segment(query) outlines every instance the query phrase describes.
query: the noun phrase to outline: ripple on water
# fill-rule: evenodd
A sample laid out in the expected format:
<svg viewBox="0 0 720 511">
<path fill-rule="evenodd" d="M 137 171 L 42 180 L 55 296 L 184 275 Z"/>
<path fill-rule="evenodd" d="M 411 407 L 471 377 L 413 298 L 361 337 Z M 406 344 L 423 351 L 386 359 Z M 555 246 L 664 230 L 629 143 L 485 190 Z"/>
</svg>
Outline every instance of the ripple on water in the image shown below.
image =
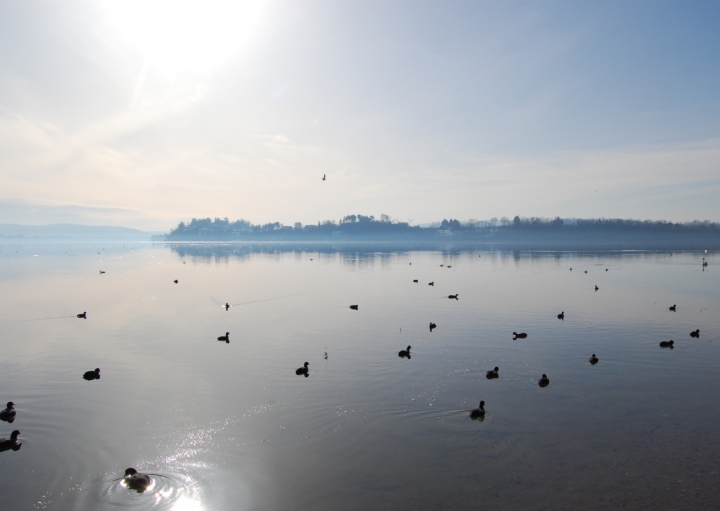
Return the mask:
<svg viewBox="0 0 720 511">
<path fill-rule="evenodd" d="M 151 477 L 152 483 L 145 491 L 141 493 L 127 487 L 124 478 L 119 478 L 103 482 L 99 497 L 102 507 L 144 510 L 146 509 L 180 511 L 205 511 L 197 480 L 191 475 L 190 471 L 180 471 L 160 473 L 147 472 Z"/>
</svg>

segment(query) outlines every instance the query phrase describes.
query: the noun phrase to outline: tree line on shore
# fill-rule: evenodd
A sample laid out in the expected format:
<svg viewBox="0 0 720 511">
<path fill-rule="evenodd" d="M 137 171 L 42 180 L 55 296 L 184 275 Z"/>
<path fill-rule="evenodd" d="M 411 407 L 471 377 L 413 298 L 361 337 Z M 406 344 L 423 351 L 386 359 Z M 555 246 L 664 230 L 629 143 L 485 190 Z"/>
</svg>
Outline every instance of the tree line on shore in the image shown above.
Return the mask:
<svg viewBox="0 0 720 511">
<path fill-rule="evenodd" d="M 678 222 L 624 219 L 572 219 L 529 217 L 516 216 L 511 220 L 505 217 L 479 221 L 473 219 L 466 221 L 451 219 L 424 225 L 417 225 L 395 220 L 384 214 L 379 217 L 360 215 L 348 215 L 337 221 L 328 220 L 306 225 L 297 222 L 292 225 L 285 225 L 279 222 L 255 224 L 243 219 L 231 221 L 227 218 L 201 219 L 194 218 L 189 222 L 182 222 L 165 236 L 166 240 L 197 239 L 237 239 L 261 237 L 292 239 L 292 238 L 323 237 L 337 238 L 359 236 L 403 236 L 407 237 L 448 236 L 471 236 L 477 234 L 538 232 L 555 233 L 627 232 L 662 233 L 688 233 L 720 235 L 720 223 L 707 221 Z"/>
</svg>

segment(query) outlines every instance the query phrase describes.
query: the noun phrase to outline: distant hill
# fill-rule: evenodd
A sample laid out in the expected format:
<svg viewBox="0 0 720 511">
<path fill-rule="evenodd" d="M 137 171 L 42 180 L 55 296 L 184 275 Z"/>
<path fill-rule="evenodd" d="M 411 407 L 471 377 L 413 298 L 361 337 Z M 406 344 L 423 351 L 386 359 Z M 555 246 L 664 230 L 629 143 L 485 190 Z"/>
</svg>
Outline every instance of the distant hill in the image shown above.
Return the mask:
<svg viewBox="0 0 720 511">
<path fill-rule="evenodd" d="M 32 225 L 10 224 L 0 224 L 0 238 L 105 238 L 142 239 L 150 240 L 151 236 L 156 233 L 143 231 L 131 228 L 111 226 L 98 226 L 71 224 Z"/>
</svg>

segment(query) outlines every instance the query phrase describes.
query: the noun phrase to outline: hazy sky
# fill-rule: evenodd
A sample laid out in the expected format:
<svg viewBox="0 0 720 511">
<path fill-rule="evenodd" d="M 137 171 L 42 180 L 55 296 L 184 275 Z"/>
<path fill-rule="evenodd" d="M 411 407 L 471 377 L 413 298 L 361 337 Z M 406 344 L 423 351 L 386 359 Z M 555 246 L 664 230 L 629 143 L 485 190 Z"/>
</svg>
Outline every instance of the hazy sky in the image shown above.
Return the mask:
<svg viewBox="0 0 720 511">
<path fill-rule="evenodd" d="M 592 2 L 259 1 L 213 0 L 21 1 L 0 0 L 0 222 L 37 223 L 72 222 L 166 229 L 194 216 L 309 223 L 358 213 L 390 216 L 419 223 L 447 218 L 484 219 L 496 216 L 618 217 L 677 220 L 720 219 L 720 2 L 604 1 Z"/>
</svg>

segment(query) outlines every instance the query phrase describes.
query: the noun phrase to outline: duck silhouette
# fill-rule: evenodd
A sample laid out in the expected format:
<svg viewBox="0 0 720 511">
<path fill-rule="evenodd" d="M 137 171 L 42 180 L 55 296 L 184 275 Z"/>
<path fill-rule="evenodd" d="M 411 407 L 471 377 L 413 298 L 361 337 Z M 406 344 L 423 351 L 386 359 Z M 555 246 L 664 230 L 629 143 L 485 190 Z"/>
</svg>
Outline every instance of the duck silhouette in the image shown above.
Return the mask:
<svg viewBox="0 0 720 511">
<path fill-rule="evenodd" d="M 102 270 L 99 270 L 99 274 L 105 274 L 106 272 Z"/>
<path fill-rule="evenodd" d="M 229 332 L 225 332 L 227 333 L 223 336 L 220 336 L 216 339 L 219 341 L 223 341 L 227 343 L 229 343 Z"/>
<path fill-rule="evenodd" d="M 550 382 L 549 379 L 546 374 L 543 374 L 541 378 L 538 381 L 538 385 L 543 388 L 548 386 Z"/>
<path fill-rule="evenodd" d="M 691 337 L 695 338 L 699 338 L 700 336 L 700 331 L 699 329 L 695 329 L 697 330 L 691 332 L 690 335 Z"/>
<path fill-rule="evenodd" d="M 674 348 L 674 341 L 672 340 L 668 341 L 661 341 L 658 345 L 662 348 Z"/>
<path fill-rule="evenodd" d="M 19 450 L 23 442 L 18 442 L 17 437 L 22 433 L 18 430 L 14 430 L 11 434 L 10 438 L 0 438 L 0 452 L 6 451 L 11 449 L 15 451 Z"/>
<path fill-rule="evenodd" d="M 456 295 L 448 295 L 448 297 L 449 299 L 453 299 L 458 300 L 458 294 L 454 294 Z"/>
<path fill-rule="evenodd" d="M 586 275 L 588 273 L 586 269 L 584 272 Z"/>
<path fill-rule="evenodd" d="M 176 279 L 172 281 L 176 284 L 178 284 L 179 281 Z"/>
<path fill-rule="evenodd" d="M 324 174 L 322 178 L 322 181 L 326 181 L 326 175 Z"/>
<path fill-rule="evenodd" d="M 496 367 L 494 369 L 486 372 L 486 378 L 489 379 L 495 379 L 499 378 L 499 369 L 500 368 Z"/>
<path fill-rule="evenodd" d="M 414 279 L 413 281 L 414 283 L 418 283 L 418 279 Z"/>
<path fill-rule="evenodd" d="M 591 354 L 593 355 L 589 358 L 589 362 L 593 365 L 597 364 L 599 361 L 595 354 Z"/>
<path fill-rule="evenodd" d="M 595 290 L 596 292 L 600 289 L 599 288 L 596 284 L 595 286 Z"/>
<path fill-rule="evenodd" d="M 561 313 L 557 315 L 557 318 L 561 320 L 564 320 L 564 311 L 561 312 Z"/>
<path fill-rule="evenodd" d="M 140 473 L 136 469 L 132 468 L 127 468 L 124 475 L 124 480 L 128 488 L 135 490 L 139 493 L 144 492 L 150 485 L 152 481 L 148 474 Z"/>
<path fill-rule="evenodd" d="M 7 405 L 6 409 L 0 410 L 0 420 L 5 421 L 10 423 L 14 422 L 16 415 L 16 411 L 14 408 L 14 404 L 11 400 Z"/>
<path fill-rule="evenodd" d="M 707 267 L 708 266 L 708 262 L 704 260 L 706 259 L 703 256 L 702 261 L 702 265 L 703 267 Z"/>
<path fill-rule="evenodd" d="M 230 304 L 226 302 L 223 306 L 224 307 L 227 312 L 231 306 Z"/>
<path fill-rule="evenodd" d="M 296 371 L 296 375 L 302 375 L 306 377 L 310 376 L 309 375 L 309 371 L 308 366 L 309 366 L 309 362 L 305 362 L 303 367 L 298 368 Z"/>
<path fill-rule="evenodd" d="M 429 328 L 430 332 L 431 332 L 438 326 L 435 323 L 431 322 L 430 321 Z"/>
<path fill-rule="evenodd" d="M 101 369 L 97 368 L 93 371 L 88 371 L 83 374 L 83 378 L 88 381 L 99 379 L 100 379 L 100 370 Z"/>
<path fill-rule="evenodd" d="M 430 286 L 434 286 L 434 282 L 431 282 L 427 284 Z"/>
<path fill-rule="evenodd" d="M 513 340 L 517 339 L 522 338 L 522 339 L 527 338 L 527 333 L 519 333 L 513 332 Z"/>
<path fill-rule="evenodd" d="M 353 310 L 357 310 L 359 309 L 359 305 L 355 304 L 356 305 L 350 305 L 350 307 L 349 308 Z"/>
<path fill-rule="evenodd" d="M 471 410 L 470 415 L 469 415 L 472 420 L 478 420 L 483 421 L 485 416 L 485 411 L 484 407 L 485 403 L 484 400 L 479 402 L 479 406 L 478 408 Z"/>
<path fill-rule="evenodd" d="M 673 304 L 675 305 L 669 307 L 669 310 L 675 312 L 676 310 L 676 304 Z"/>
<path fill-rule="evenodd" d="M 77 318 L 87 319 L 86 312 L 84 312 L 80 314 L 77 314 Z"/>
<path fill-rule="evenodd" d="M 398 352 L 398 357 L 402 358 L 406 358 L 410 359 L 411 357 L 410 353 L 411 347 L 412 346 L 407 346 L 407 348 L 406 350 L 402 350 Z"/>
</svg>

